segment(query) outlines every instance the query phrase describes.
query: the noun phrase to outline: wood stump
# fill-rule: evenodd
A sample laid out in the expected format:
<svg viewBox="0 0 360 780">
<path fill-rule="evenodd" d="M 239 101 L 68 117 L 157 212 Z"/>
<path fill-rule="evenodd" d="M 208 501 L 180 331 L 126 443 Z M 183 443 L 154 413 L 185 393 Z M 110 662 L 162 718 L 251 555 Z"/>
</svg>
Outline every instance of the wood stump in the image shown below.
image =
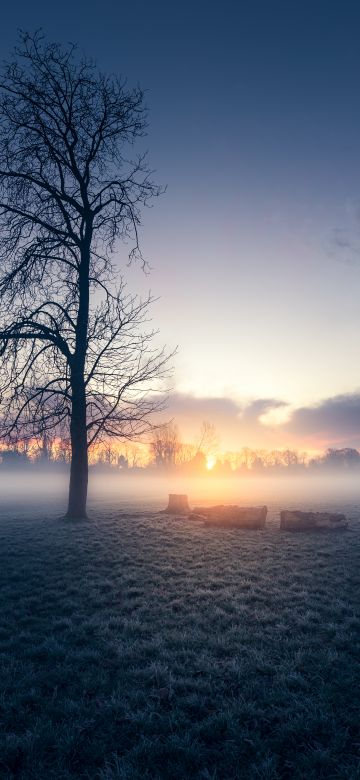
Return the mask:
<svg viewBox="0 0 360 780">
<path fill-rule="evenodd" d="M 174 514 L 189 515 L 190 511 L 188 500 L 188 496 L 185 494 L 169 494 L 169 498 L 168 505 L 164 512 L 170 514 Z"/>
</svg>

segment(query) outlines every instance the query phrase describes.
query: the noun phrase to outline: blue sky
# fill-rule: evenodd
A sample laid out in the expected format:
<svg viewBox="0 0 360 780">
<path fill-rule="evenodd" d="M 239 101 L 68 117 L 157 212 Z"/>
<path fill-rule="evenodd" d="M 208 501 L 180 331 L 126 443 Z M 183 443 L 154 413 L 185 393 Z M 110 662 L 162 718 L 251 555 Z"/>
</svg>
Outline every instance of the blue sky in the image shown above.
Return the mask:
<svg viewBox="0 0 360 780">
<path fill-rule="evenodd" d="M 268 410 L 252 426 L 240 427 L 238 437 L 247 436 L 247 444 L 288 436 L 294 442 L 296 410 L 326 403 L 325 399 L 348 397 L 351 410 L 360 385 L 359 347 L 360 325 L 360 247 L 359 226 L 360 204 L 360 3 L 343 0 L 308 0 L 229 2 L 135 0 L 131 3 L 110 1 L 48 3 L 19 1 L 2 9 L 1 50 L 5 58 L 16 41 L 17 27 L 33 30 L 41 26 L 51 39 L 76 42 L 106 70 L 126 74 L 130 83 L 145 87 L 150 111 L 149 156 L 159 181 L 167 185 L 167 192 L 144 217 L 143 250 L 154 270 L 146 279 L 138 267 L 126 271 L 131 288 L 143 292 L 150 286 L 159 300 L 153 312 L 163 340 L 179 347 L 173 383 L 178 396 L 202 413 L 197 399 L 230 399 L 236 409 L 250 408 L 257 399 L 268 400 Z M 303 442 L 360 442 L 360 428 L 354 416 L 355 437 L 344 430 L 325 436 L 307 426 Z M 285 419 L 293 415 L 293 429 Z M 120 260 L 126 265 L 126 250 Z"/>
</svg>

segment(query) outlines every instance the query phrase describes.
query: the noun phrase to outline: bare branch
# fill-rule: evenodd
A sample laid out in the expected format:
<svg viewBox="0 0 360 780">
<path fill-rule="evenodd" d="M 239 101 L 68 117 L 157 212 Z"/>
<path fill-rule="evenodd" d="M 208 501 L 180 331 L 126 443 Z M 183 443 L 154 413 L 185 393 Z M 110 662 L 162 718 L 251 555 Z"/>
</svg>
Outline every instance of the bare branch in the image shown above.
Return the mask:
<svg viewBox="0 0 360 780">
<path fill-rule="evenodd" d="M 162 191 L 152 180 L 144 152 L 132 160 L 132 147 L 144 134 L 148 123 L 141 89 L 128 89 L 124 80 L 103 75 L 92 61 L 78 58 L 76 48 L 47 43 L 40 32 L 32 36 L 24 33 L 13 62 L 7 63 L 0 78 L 0 436 L 9 440 L 17 435 L 25 437 L 66 427 L 71 440 L 72 456 L 70 485 L 71 513 L 85 513 L 87 478 L 87 447 L 98 439 L 113 436 L 128 438 L 149 429 L 152 414 L 162 406 L 164 396 L 158 392 L 168 373 L 168 354 L 152 345 L 157 334 L 148 327 L 147 319 L 151 296 L 144 301 L 126 294 L 123 282 L 117 278 L 111 257 L 121 241 L 130 241 L 129 259 L 139 258 L 145 267 L 139 240 L 142 208 Z"/>
</svg>

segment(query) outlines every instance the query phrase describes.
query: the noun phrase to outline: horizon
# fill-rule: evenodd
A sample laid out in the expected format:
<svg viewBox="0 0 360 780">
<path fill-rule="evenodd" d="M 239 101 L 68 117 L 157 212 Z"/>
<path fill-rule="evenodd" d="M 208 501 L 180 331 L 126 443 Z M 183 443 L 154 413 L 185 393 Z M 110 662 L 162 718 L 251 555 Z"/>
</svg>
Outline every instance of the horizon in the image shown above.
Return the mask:
<svg viewBox="0 0 360 780">
<path fill-rule="evenodd" d="M 154 430 L 147 438 L 140 441 L 121 442 L 112 440 L 100 442 L 89 449 L 89 467 L 92 471 L 106 469 L 124 474 L 136 471 L 163 476 L 179 473 L 192 478 L 202 474 L 214 478 L 264 472 L 275 475 L 279 472 L 312 472 L 321 474 L 326 470 L 346 472 L 360 468 L 360 449 L 352 447 L 331 447 L 321 450 L 302 450 L 286 447 L 268 449 L 260 447 L 253 448 L 243 444 L 232 450 L 221 449 L 215 427 L 205 420 L 194 438 L 190 441 L 184 440 L 178 427 L 173 424 Z M 69 441 L 58 436 L 46 436 L 42 438 L 0 445 L 0 471 L 25 471 L 29 467 L 39 471 L 55 466 L 68 470 L 71 460 L 71 449 Z M 211 435 L 206 438 L 202 433 L 202 426 L 209 426 Z"/>
</svg>

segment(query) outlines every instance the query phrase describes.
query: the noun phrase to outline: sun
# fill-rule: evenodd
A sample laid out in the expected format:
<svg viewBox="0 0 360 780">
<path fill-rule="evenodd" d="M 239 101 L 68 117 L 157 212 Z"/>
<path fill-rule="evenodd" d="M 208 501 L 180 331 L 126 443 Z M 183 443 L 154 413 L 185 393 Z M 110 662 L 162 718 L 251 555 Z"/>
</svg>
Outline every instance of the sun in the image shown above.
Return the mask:
<svg viewBox="0 0 360 780">
<path fill-rule="evenodd" d="M 208 471 L 212 470 L 216 463 L 216 459 L 214 456 L 210 455 L 211 456 L 207 456 L 206 463 L 206 467 Z"/>
</svg>

